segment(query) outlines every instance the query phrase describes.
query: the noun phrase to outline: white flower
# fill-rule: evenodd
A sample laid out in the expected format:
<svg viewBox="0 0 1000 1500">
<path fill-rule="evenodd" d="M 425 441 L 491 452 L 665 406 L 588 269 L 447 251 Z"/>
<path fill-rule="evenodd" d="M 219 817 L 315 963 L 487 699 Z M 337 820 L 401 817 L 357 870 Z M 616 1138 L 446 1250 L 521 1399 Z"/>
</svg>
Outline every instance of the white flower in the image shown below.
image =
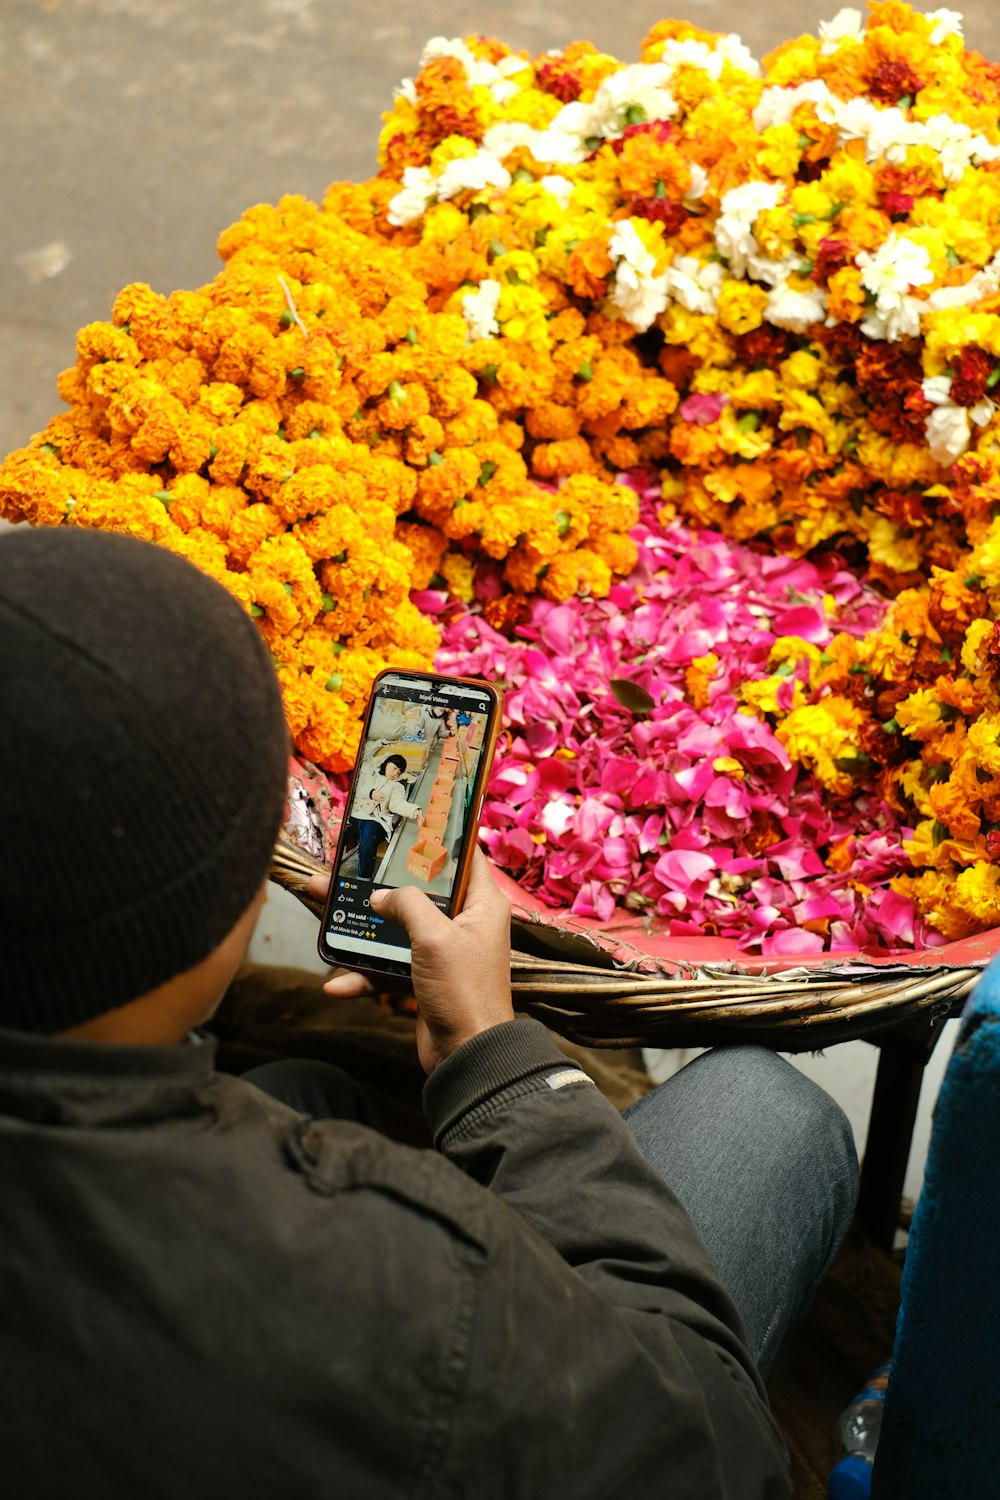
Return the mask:
<svg viewBox="0 0 1000 1500">
<path fill-rule="evenodd" d="M 632 220 L 626 219 L 618 223 L 609 243 L 608 252 L 615 265 L 615 282 L 609 301 L 640 333 L 649 328 L 668 303 L 667 278 L 665 273 L 656 274 L 656 261 L 639 236 Z"/>
<path fill-rule="evenodd" d="M 925 421 L 925 429 L 932 456 L 940 464 L 947 465 L 953 462 L 965 452 L 971 439 L 971 422 L 983 428 L 989 424 L 997 408 L 993 401 L 985 397 L 969 409 L 953 404 L 950 400 L 952 377 L 943 375 L 924 378 L 922 385 L 923 396 L 936 408 Z"/>
<path fill-rule="evenodd" d="M 602 81 L 590 105 L 575 100 L 563 106 L 550 123 L 549 132 L 571 137 L 575 143 L 573 156 L 552 156 L 547 160 L 580 163 L 591 153 L 593 140 L 619 137 L 625 130 L 630 112 L 638 111 L 647 122 L 668 119 L 678 112 L 676 102 L 665 86 L 673 69 L 663 64 L 635 64 L 621 69 Z"/>
<path fill-rule="evenodd" d="M 463 190 L 482 191 L 491 186 L 503 192 L 511 185 L 511 175 L 489 151 L 481 150 L 471 157 L 458 158 L 448 162 L 436 178 L 430 168 L 404 168 L 401 190 L 390 201 L 387 212 L 388 221 L 399 228 L 415 221 L 436 201 L 447 201 Z"/>
<path fill-rule="evenodd" d="M 566 209 L 573 195 L 574 185 L 571 180 L 559 174 L 544 175 L 540 180 L 540 186 L 558 200 L 561 209 Z"/>
<path fill-rule="evenodd" d="M 875 296 L 877 312 L 883 316 L 901 306 L 903 297 L 914 287 L 930 283 L 934 279 L 928 249 L 893 230 L 883 244 L 873 253 L 860 251 L 854 261 L 861 270 L 861 284 Z"/>
<path fill-rule="evenodd" d="M 859 325 L 861 331 L 872 339 L 880 339 L 892 342 L 919 335 L 922 315 L 926 310 L 926 302 L 911 295 L 903 295 L 893 306 L 882 309 L 877 307 L 869 312 Z"/>
<path fill-rule="evenodd" d="M 730 34 L 719 38 L 713 48 L 692 38 L 683 40 L 669 39 L 663 43 L 660 56 L 660 63 L 668 67 L 671 74 L 682 66 L 699 68 L 717 82 L 726 64 L 753 77 L 760 77 L 760 65 L 738 35 Z"/>
<path fill-rule="evenodd" d="M 674 260 L 665 273 L 666 290 L 671 298 L 690 311 L 710 315 L 717 313 L 719 295 L 725 276 L 724 268 L 718 261 L 703 262 L 692 256 L 679 256 Z"/>
<path fill-rule="evenodd" d="M 720 213 L 715 226 L 715 241 L 719 252 L 728 263 L 734 276 L 743 276 L 749 256 L 757 250 L 757 243 L 752 233 L 752 226 L 761 212 L 775 207 L 780 200 L 783 189 L 779 184 L 753 181 L 727 191 L 720 203 Z"/>
<path fill-rule="evenodd" d="M 629 122 L 628 116 L 631 111 L 640 111 L 647 122 L 670 119 L 677 111 L 677 103 L 666 87 L 673 69 L 662 63 L 630 65 L 604 79 L 596 92 L 592 106 L 595 128 L 590 133 L 613 138 L 622 134 Z"/>
<path fill-rule="evenodd" d="M 767 257 L 758 253 L 748 255 L 746 273 L 751 279 L 762 282 L 771 287 L 782 286 L 801 263 L 801 256 L 792 256 L 779 260 Z"/>
<path fill-rule="evenodd" d="M 567 802 L 554 798 L 548 802 L 539 815 L 539 819 L 545 831 L 555 837 L 561 837 L 573 823 L 576 815 L 576 808 Z"/>
<path fill-rule="evenodd" d="M 841 143 L 856 139 L 863 141 L 868 165 L 884 160 L 897 164 L 904 164 L 910 147 L 929 147 L 940 155 L 943 176 L 950 181 L 958 181 L 971 163 L 992 161 L 1000 158 L 1000 146 L 992 144 L 983 134 L 973 134 L 969 127 L 945 114 L 937 114 L 925 122 L 910 120 L 898 106 L 879 107 L 863 96 L 841 101 L 827 91 L 824 98 L 814 94 L 810 83 L 793 91 L 765 90 L 753 115 L 758 131 L 770 124 L 788 121 L 795 104 L 803 98 L 813 98 L 820 121 L 835 125 Z M 792 93 L 791 108 L 776 96 L 782 93 Z"/>
<path fill-rule="evenodd" d="M 417 101 L 417 95 L 414 81 L 410 78 L 404 78 L 396 91 L 396 96 L 404 99 L 412 105 L 416 105 Z"/>
<path fill-rule="evenodd" d="M 690 162 L 689 167 L 691 179 L 690 184 L 682 197 L 685 204 L 695 204 L 700 203 L 709 184 L 709 177 L 707 172 L 698 162 Z"/>
<path fill-rule="evenodd" d="M 738 35 L 732 33 L 723 36 L 716 42 L 715 53 L 723 58 L 724 62 L 737 71 L 742 71 L 755 78 L 760 76 L 761 70 L 760 65 Z"/>
<path fill-rule="evenodd" d="M 511 175 L 490 152 L 481 150 L 471 157 L 454 158 L 447 163 L 437 179 L 437 196 L 440 201 L 447 201 L 462 191 L 483 191 L 490 186 L 504 192 L 511 184 Z"/>
<path fill-rule="evenodd" d="M 966 451 L 971 437 L 971 430 L 968 413 L 965 408 L 946 403 L 936 407 L 925 422 L 925 431 L 932 456 L 940 465 L 950 465 Z"/>
<path fill-rule="evenodd" d="M 785 285 L 777 285 L 768 295 L 765 317 L 773 325 L 802 334 L 812 325 L 825 319 L 827 310 L 827 295 L 822 289 L 794 290 Z"/>
<path fill-rule="evenodd" d="M 663 44 L 660 56 L 660 65 L 669 68 L 668 78 L 678 67 L 685 66 L 696 67 L 706 72 L 716 81 L 721 74 L 724 58 L 713 49 L 709 48 L 705 43 L 694 39 L 667 39 Z"/>
<path fill-rule="evenodd" d="M 463 296 L 461 303 L 470 341 L 474 342 L 478 340 L 491 337 L 499 333 L 499 325 L 495 316 L 501 293 L 501 283 L 493 279 L 486 279 L 479 284 L 478 289 Z"/>
<path fill-rule="evenodd" d="M 971 162 L 988 162 L 1000 158 L 1000 147 L 992 146 L 985 136 L 973 134 L 969 127 L 945 114 L 938 114 L 929 118 L 921 128 L 921 142 L 939 153 L 943 176 L 949 181 L 959 181 Z"/>
<path fill-rule="evenodd" d="M 927 401 L 935 406 L 945 404 L 950 401 L 950 393 L 953 377 L 946 375 L 925 378 L 922 383 L 922 393 Z"/>
<path fill-rule="evenodd" d="M 537 162 L 544 164 L 575 164 L 585 159 L 588 153 L 577 136 L 550 129 L 541 131 L 519 122 L 501 122 L 487 130 L 483 139 L 483 148 L 501 161 L 518 148 L 526 148 Z"/>
<path fill-rule="evenodd" d="M 942 8 L 926 14 L 927 21 L 936 23 L 928 38 L 930 46 L 938 46 L 948 37 L 952 35 L 963 38 L 963 19 L 960 12 Z"/>
<path fill-rule="evenodd" d="M 841 142 L 857 139 L 865 143 L 866 161 L 870 164 L 883 158 L 898 164 L 905 162 L 907 148 L 921 142 L 923 127 L 907 118 L 898 107 L 879 108 L 866 98 L 855 97 L 843 102 L 831 95 L 829 99 L 817 102 L 817 116 L 823 123 L 835 124 Z"/>
<path fill-rule="evenodd" d="M 1000 288 L 1000 252 L 982 270 L 977 272 L 963 286 L 935 288 L 927 298 L 928 310 L 937 311 L 962 306 L 970 306 L 996 295 Z"/>
<path fill-rule="evenodd" d="M 820 51 L 821 55 L 831 55 L 837 51 L 842 41 L 849 40 L 858 43 L 863 42 L 864 32 L 864 24 L 862 14 L 859 10 L 852 8 L 843 8 L 828 22 L 820 22 L 818 30 L 822 41 Z"/>
<path fill-rule="evenodd" d="M 838 102 L 825 83 L 818 80 L 810 80 L 801 84 L 787 87 L 773 86 L 764 89 L 753 114 L 753 122 L 756 130 L 760 133 L 772 125 L 789 123 L 796 109 L 804 102 L 829 105 Z"/>
<path fill-rule="evenodd" d="M 518 92 L 518 86 L 512 83 L 506 75 L 523 70 L 527 65 L 524 59 L 511 56 L 503 58 L 496 65 L 484 59 L 478 58 L 462 40 L 437 37 L 427 43 L 421 56 L 421 67 L 437 57 L 446 56 L 451 57 L 461 62 L 470 86 L 483 86 L 489 88 L 498 104 L 506 102 Z"/>
<path fill-rule="evenodd" d="M 592 146 L 586 143 L 598 134 L 597 119 L 593 104 L 584 104 L 579 101 L 572 101 L 561 108 L 554 117 L 546 131 L 537 133 L 537 149 L 534 145 L 530 148 L 538 161 L 574 165 L 582 163 L 591 154 Z"/>
<path fill-rule="evenodd" d="M 403 187 L 389 202 L 387 214 L 390 223 L 398 227 L 404 226 L 418 219 L 435 200 L 437 191 L 433 173 L 427 168 L 406 167 L 403 173 Z"/>
</svg>

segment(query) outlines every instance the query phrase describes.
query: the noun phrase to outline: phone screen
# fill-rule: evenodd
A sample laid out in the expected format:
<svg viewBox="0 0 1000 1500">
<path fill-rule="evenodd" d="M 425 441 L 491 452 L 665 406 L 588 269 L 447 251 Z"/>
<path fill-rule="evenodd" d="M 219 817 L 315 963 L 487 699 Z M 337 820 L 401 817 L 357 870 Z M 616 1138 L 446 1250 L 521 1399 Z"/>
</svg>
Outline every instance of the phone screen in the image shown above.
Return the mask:
<svg viewBox="0 0 1000 1500">
<path fill-rule="evenodd" d="M 482 758 L 491 752 L 499 713 L 499 695 L 492 689 L 452 679 L 389 672 L 378 679 L 369 711 L 332 878 L 320 952 L 330 960 L 408 974 L 411 955 L 408 937 L 402 925 L 375 915 L 369 903 L 374 890 L 413 884 L 450 916 L 464 871 L 469 838 L 478 823 L 478 803 L 488 767 Z"/>
</svg>

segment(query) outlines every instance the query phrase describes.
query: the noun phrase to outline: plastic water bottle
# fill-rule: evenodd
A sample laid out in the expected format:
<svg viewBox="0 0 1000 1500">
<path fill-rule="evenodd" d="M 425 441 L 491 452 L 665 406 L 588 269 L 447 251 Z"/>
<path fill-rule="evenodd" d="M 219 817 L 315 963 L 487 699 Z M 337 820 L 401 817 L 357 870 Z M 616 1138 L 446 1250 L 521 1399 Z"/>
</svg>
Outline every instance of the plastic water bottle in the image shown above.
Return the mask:
<svg viewBox="0 0 1000 1500">
<path fill-rule="evenodd" d="M 891 1366 L 887 1362 L 874 1371 L 863 1388 L 839 1417 L 836 1430 L 839 1459 L 828 1477 L 828 1493 L 832 1500 L 868 1500 L 871 1494 L 873 1464 L 881 1427 L 887 1386 Z"/>
</svg>

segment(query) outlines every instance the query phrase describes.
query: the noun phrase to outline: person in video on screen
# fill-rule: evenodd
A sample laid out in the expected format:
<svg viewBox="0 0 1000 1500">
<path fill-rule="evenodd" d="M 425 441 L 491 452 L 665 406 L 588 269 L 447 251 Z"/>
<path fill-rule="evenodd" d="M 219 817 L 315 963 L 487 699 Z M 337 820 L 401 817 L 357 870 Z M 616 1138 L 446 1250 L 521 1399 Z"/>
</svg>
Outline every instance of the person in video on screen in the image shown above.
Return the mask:
<svg viewBox="0 0 1000 1500">
<path fill-rule="evenodd" d="M 383 839 L 391 837 L 399 819 L 413 820 L 419 828 L 424 818 L 423 810 L 407 799 L 406 789 L 399 779 L 407 772 L 407 761 L 402 754 L 390 754 L 359 778 L 349 822 L 358 838 L 358 877 L 367 881 L 374 878 L 378 848 Z"/>
</svg>

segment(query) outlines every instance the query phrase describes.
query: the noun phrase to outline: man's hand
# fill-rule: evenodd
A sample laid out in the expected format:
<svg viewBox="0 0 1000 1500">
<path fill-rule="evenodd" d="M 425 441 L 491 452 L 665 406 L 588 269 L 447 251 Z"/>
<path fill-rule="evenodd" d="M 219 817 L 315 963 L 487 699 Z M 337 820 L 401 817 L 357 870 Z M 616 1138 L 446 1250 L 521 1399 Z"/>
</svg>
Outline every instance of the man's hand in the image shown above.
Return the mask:
<svg viewBox="0 0 1000 1500">
<path fill-rule="evenodd" d="M 510 907 L 491 877 L 485 855 L 475 849 L 465 905 L 457 916 L 449 920 L 424 893 L 411 886 L 376 891 L 371 898 L 372 909 L 381 917 L 401 923 L 409 935 L 412 951 L 412 989 L 418 1004 L 417 1039 L 420 1063 L 428 1074 L 453 1051 L 480 1032 L 515 1018 L 510 988 Z M 323 986 L 327 994 L 348 997 L 393 987 L 391 983 L 348 971 L 336 975 Z"/>
</svg>

